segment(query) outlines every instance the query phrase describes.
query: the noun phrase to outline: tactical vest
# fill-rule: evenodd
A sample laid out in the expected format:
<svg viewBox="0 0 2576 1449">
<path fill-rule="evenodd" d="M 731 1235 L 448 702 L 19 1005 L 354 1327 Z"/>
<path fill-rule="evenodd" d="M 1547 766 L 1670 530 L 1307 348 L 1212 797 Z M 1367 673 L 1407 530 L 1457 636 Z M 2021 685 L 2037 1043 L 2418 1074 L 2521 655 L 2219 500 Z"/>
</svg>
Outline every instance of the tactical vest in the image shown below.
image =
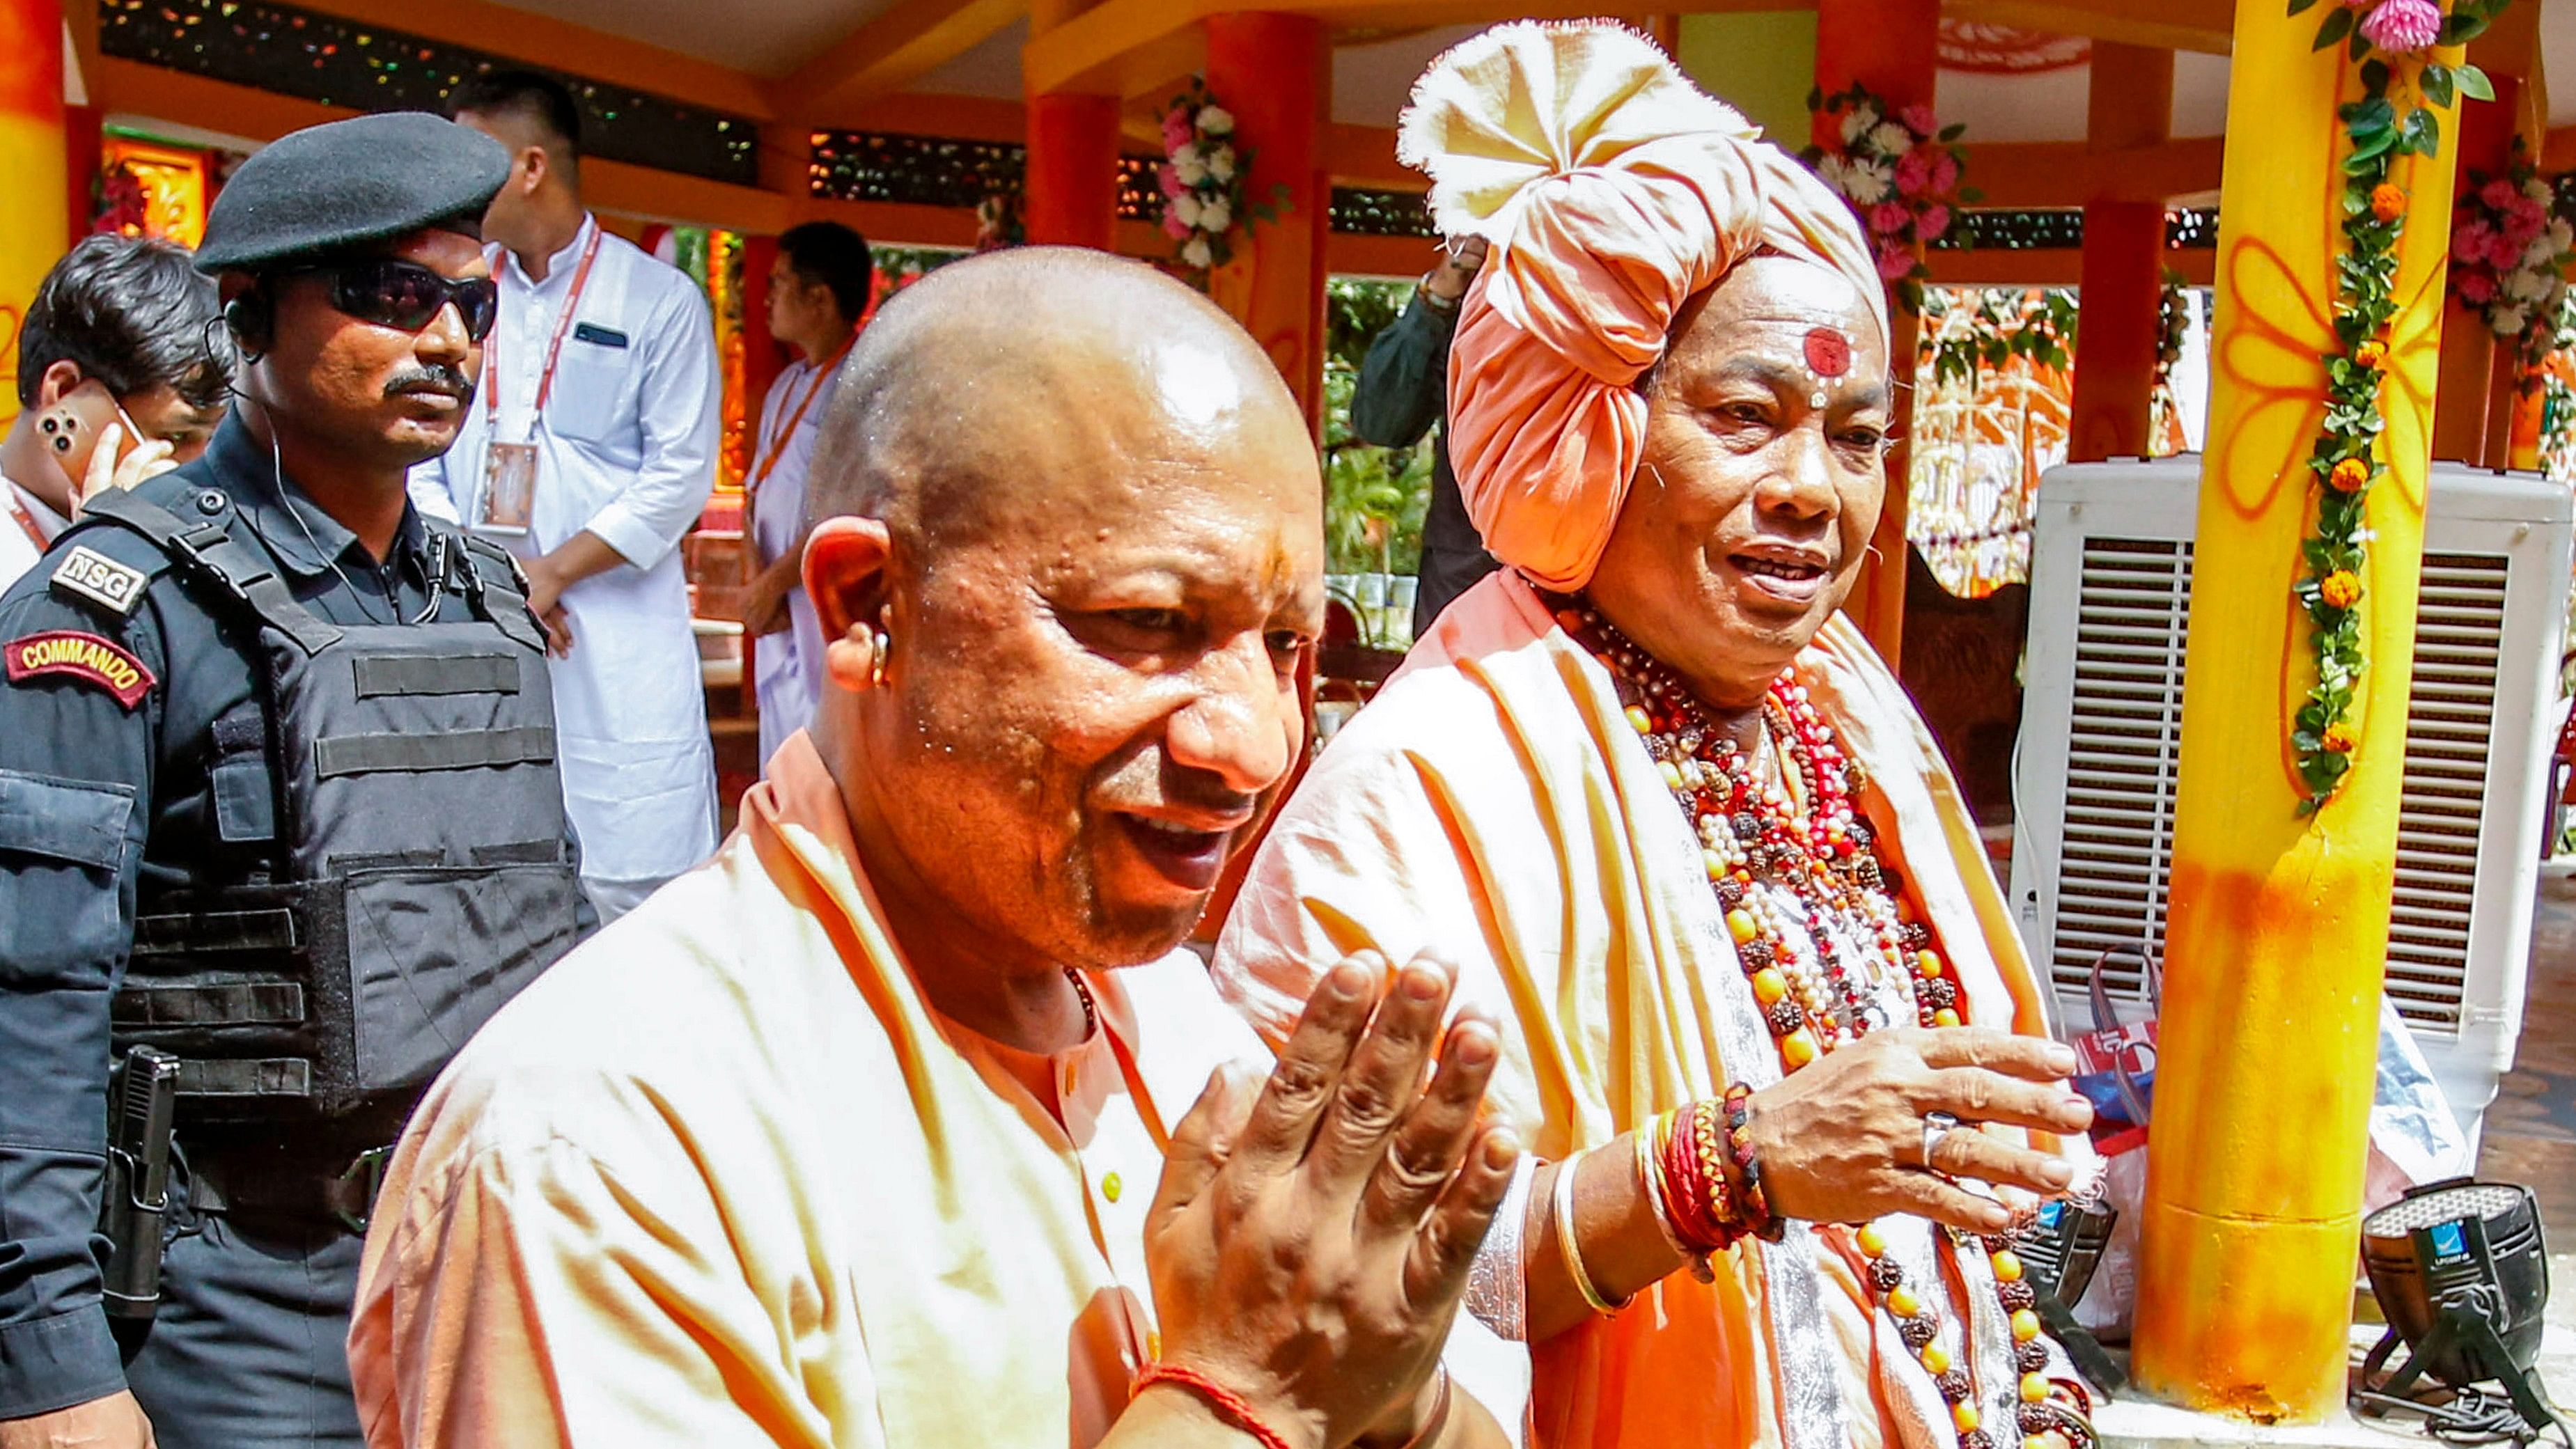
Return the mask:
<svg viewBox="0 0 2576 1449">
<path fill-rule="evenodd" d="M 91 499 L 86 513 L 141 533 L 169 557 L 182 586 L 247 640 L 260 676 L 256 710 L 216 721 L 210 765 L 218 831 L 268 864 L 225 888 L 156 893 L 145 883 L 129 969 L 111 1004 L 117 1050 L 145 1042 L 178 1056 L 180 1124 L 317 1124 L 388 1142 L 420 1092 L 484 1020 L 575 943 L 578 872 L 567 851 L 545 644 L 506 552 L 444 529 L 432 533 L 433 593 L 462 595 L 470 620 L 338 626 L 296 603 L 264 550 L 230 533 L 228 499 L 209 491 L 193 521 L 122 492 Z"/>
</svg>

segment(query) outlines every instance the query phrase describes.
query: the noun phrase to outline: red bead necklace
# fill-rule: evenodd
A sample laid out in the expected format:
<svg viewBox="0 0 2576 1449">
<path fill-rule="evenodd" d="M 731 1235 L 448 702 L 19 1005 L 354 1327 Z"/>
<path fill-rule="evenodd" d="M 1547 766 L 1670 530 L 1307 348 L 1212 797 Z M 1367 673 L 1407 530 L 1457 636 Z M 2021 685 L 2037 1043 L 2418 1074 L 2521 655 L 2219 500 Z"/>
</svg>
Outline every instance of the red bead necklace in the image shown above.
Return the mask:
<svg viewBox="0 0 2576 1449">
<path fill-rule="evenodd" d="M 1703 864 L 1784 1067 L 1790 1073 L 1870 1030 L 1883 1016 L 1876 983 L 1905 981 L 1917 1025 L 1950 1027 L 1965 1021 L 1961 987 L 1924 924 L 1902 903 L 1902 884 L 1876 859 L 1874 830 L 1854 805 L 1869 784 L 1865 769 L 1845 755 L 1805 688 L 1787 671 L 1768 690 L 1763 707 L 1768 732 L 1786 756 L 1781 785 L 1769 785 L 1729 732 L 1713 723 L 1683 680 L 1578 599 L 1553 599 L 1558 625 L 1606 665 L 1623 686 L 1626 714 L 1702 845 Z M 1993 1449 L 1971 1375 L 1942 1344 L 1940 1313 L 1905 1283 L 1904 1270 L 1875 1226 L 1862 1227 L 1856 1241 L 1868 1264 L 1866 1280 L 1948 1405 L 1961 1449 Z M 1963 1247 L 1974 1241 L 1987 1252 L 2014 1341 L 2018 1429 L 2027 1436 L 2062 1431 L 2079 1443 L 2095 1441 L 2082 1417 L 2048 1401 L 2052 1385 L 2031 1286 L 2006 1237 L 1951 1234 Z M 1847 943 L 1868 959 L 1854 962 Z"/>
</svg>

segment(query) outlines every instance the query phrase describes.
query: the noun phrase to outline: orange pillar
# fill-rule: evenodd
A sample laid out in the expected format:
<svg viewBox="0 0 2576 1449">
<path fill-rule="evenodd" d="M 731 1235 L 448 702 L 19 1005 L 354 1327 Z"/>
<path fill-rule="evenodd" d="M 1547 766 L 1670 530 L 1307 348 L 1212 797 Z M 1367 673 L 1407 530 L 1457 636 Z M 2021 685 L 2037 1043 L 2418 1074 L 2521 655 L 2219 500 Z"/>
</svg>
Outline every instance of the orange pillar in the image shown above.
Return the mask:
<svg viewBox="0 0 2576 1449">
<path fill-rule="evenodd" d="M 1861 83 L 1893 107 L 1935 103 L 1938 0 L 1818 0 L 1816 81 L 1826 95 Z M 1896 446 L 1889 451 L 1886 501 L 1869 557 L 1845 607 L 1892 668 L 1897 664 L 1901 647 L 1907 568 L 1906 520 L 1910 461 L 1904 440 L 1910 435 L 1917 332 L 1914 318 L 1896 305 L 1891 290 L 1891 378 L 1900 399 Z M 1819 144 L 1839 141 L 1820 116 L 1812 138 Z"/>
<path fill-rule="evenodd" d="M 1246 192 L 1256 205 L 1277 200 L 1276 220 L 1251 222 L 1235 243 L 1234 259 L 1211 276 L 1210 292 L 1264 347 L 1306 409 L 1310 426 L 1320 438 L 1325 276 L 1323 256 L 1330 182 L 1321 169 L 1321 132 L 1329 96 L 1329 54 L 1323 21 L 1311 16 L 1254 12 L 1212 16 L 1206 22 L 1208 87 L 1219 102 L 1234 114 L 1239 142 L 1253 153 Z"/>
<path fill-rule="evenodd" d="M 61 0 L 0 0 L 0 181 L 5 181 L 13 204 L 0 209 L 0 323 L 13 338 L 44 275 L 64 251 L 69 225 L 63 62 L 63 14 Z M 16 392 L 14 386 L 0 389 L 0 425 L 16 415 Z M 14 376 L 14 345 L 0 365 Z"/>
<path fill-rule="evenodd" d="M 1116 172 L 1121 126 L 1119 97 L 1060 91 L 1026 97 L 1027 161 L 1022 216 L 1028 242 L 1114 250 L 1117 194 Z M 1093 0 L 1032 0 L 1029 17 L 1032 38 L 1044 34 L 1089 8 Z"/>
<path fill-rule="evenodd" d="M 2515 359 L 2489 328 L 2479 310 L 2465 305 L 2445 292 L 2442 348 L 2433 418 L 2432 457 L 2482 465 L 2503 466 L 2511 417 L 2511 390 L 2515 382 Z M 2509 162 L 2515 129 L 2519 82 L 2510 76 L 2492 76 L 2497 99 L 2492 103 L 2463 99 L 2460 104 L 2460 161 L 2456 184 L 2465 192 L 2471 170 L 2491 176 L 2500 174 Z"/>
<path fill-rule="evenodd" d="M 2115 456 L 2146 456 L 2160 331 L 2165 216 L 2162 202 L 2095 196 L 2085 203 L 2077 352 L 2070 424 L 2070 458 L 2092 462 Z M 2097 41 L 2093 52 L 2087 146 L 2097 154 L 2162 143 L 2169 137 L 2173 56 L 2168 51 Z"/>
</svg>

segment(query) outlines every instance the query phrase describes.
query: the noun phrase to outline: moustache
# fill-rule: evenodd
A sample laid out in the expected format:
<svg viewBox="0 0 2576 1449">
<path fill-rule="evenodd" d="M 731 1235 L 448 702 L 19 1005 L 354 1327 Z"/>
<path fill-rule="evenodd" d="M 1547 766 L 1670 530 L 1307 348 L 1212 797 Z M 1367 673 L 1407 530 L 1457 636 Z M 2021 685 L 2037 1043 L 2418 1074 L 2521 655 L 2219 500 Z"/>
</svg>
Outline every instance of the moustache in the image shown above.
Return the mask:
<svg viewBox="0 0 2576 1449">
<path fill-rule="evenodd" d="M 389 397 L 413 391 L 430 391 L 443 393 L 456 399 L 462 406 L 470 406 L 476 391 L 475 383 L 460 369 L 450 366 L 417 366 L 400 371 L 385 384 L 385 394 Z"/>
</svg>

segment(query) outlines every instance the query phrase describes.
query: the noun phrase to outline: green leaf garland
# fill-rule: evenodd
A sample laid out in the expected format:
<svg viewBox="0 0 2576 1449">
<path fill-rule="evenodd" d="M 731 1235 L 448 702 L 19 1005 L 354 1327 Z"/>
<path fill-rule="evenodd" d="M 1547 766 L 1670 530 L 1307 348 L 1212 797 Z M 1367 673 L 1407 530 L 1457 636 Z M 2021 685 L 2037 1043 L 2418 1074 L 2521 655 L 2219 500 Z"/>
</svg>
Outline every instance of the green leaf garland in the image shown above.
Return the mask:
<svg viewBox="0 0 2576 1449">
<path fill-rule="evenodd" d="M 2314 524 L 2301 546 L 2303 569 L 2293 594 L 2308 616 L 2317 679 L 2292 717 L 2291 741 L 2305 794 L 2299 813 L 2313 814 L 2331 800 L 2347 776 L 2360 739 L 2349 718 L 2368 666 L 2359 607 L 2367 561 L 2367 498 L 2386 474 L 2379 444 L 2385 424 L 2380 398 L 2388 363 L 2388 332 L 2397 310 L 2394 286 L 2409 197 L 2389 179 L 2396 162 L 2407 155 L 2434 158 L 2440 146 L 2440 116 L 2457 96 L 2492 98 L 2492 86 L 2474 66 L 2430 63 L 2417 53 L 2375 55 L 2369 13 L 2388 0 L 2358 6 L 2335 4 L 2320 23 L 2313 48 L 2319 52 L 2344 42 L 2364 88 L 2364 97 L 2337 110 L 2350 149 L 2343 163 L 2343 249 L 2334 266 L 2333 323 L 2340 351 L 2326 357 L 2326 407 L 2308 462 L 2314 493 Z M 2462 0 L 2443 21 L 2438 44 L 2457 44 L 2483 31 L 2508 0 Z M 2415 69 L 2414 100 L 2393 98 L 2394 64 Z M 2314 0 L 2288 0 L 2290 17 L 2311 8 Z"/>
</svg>

